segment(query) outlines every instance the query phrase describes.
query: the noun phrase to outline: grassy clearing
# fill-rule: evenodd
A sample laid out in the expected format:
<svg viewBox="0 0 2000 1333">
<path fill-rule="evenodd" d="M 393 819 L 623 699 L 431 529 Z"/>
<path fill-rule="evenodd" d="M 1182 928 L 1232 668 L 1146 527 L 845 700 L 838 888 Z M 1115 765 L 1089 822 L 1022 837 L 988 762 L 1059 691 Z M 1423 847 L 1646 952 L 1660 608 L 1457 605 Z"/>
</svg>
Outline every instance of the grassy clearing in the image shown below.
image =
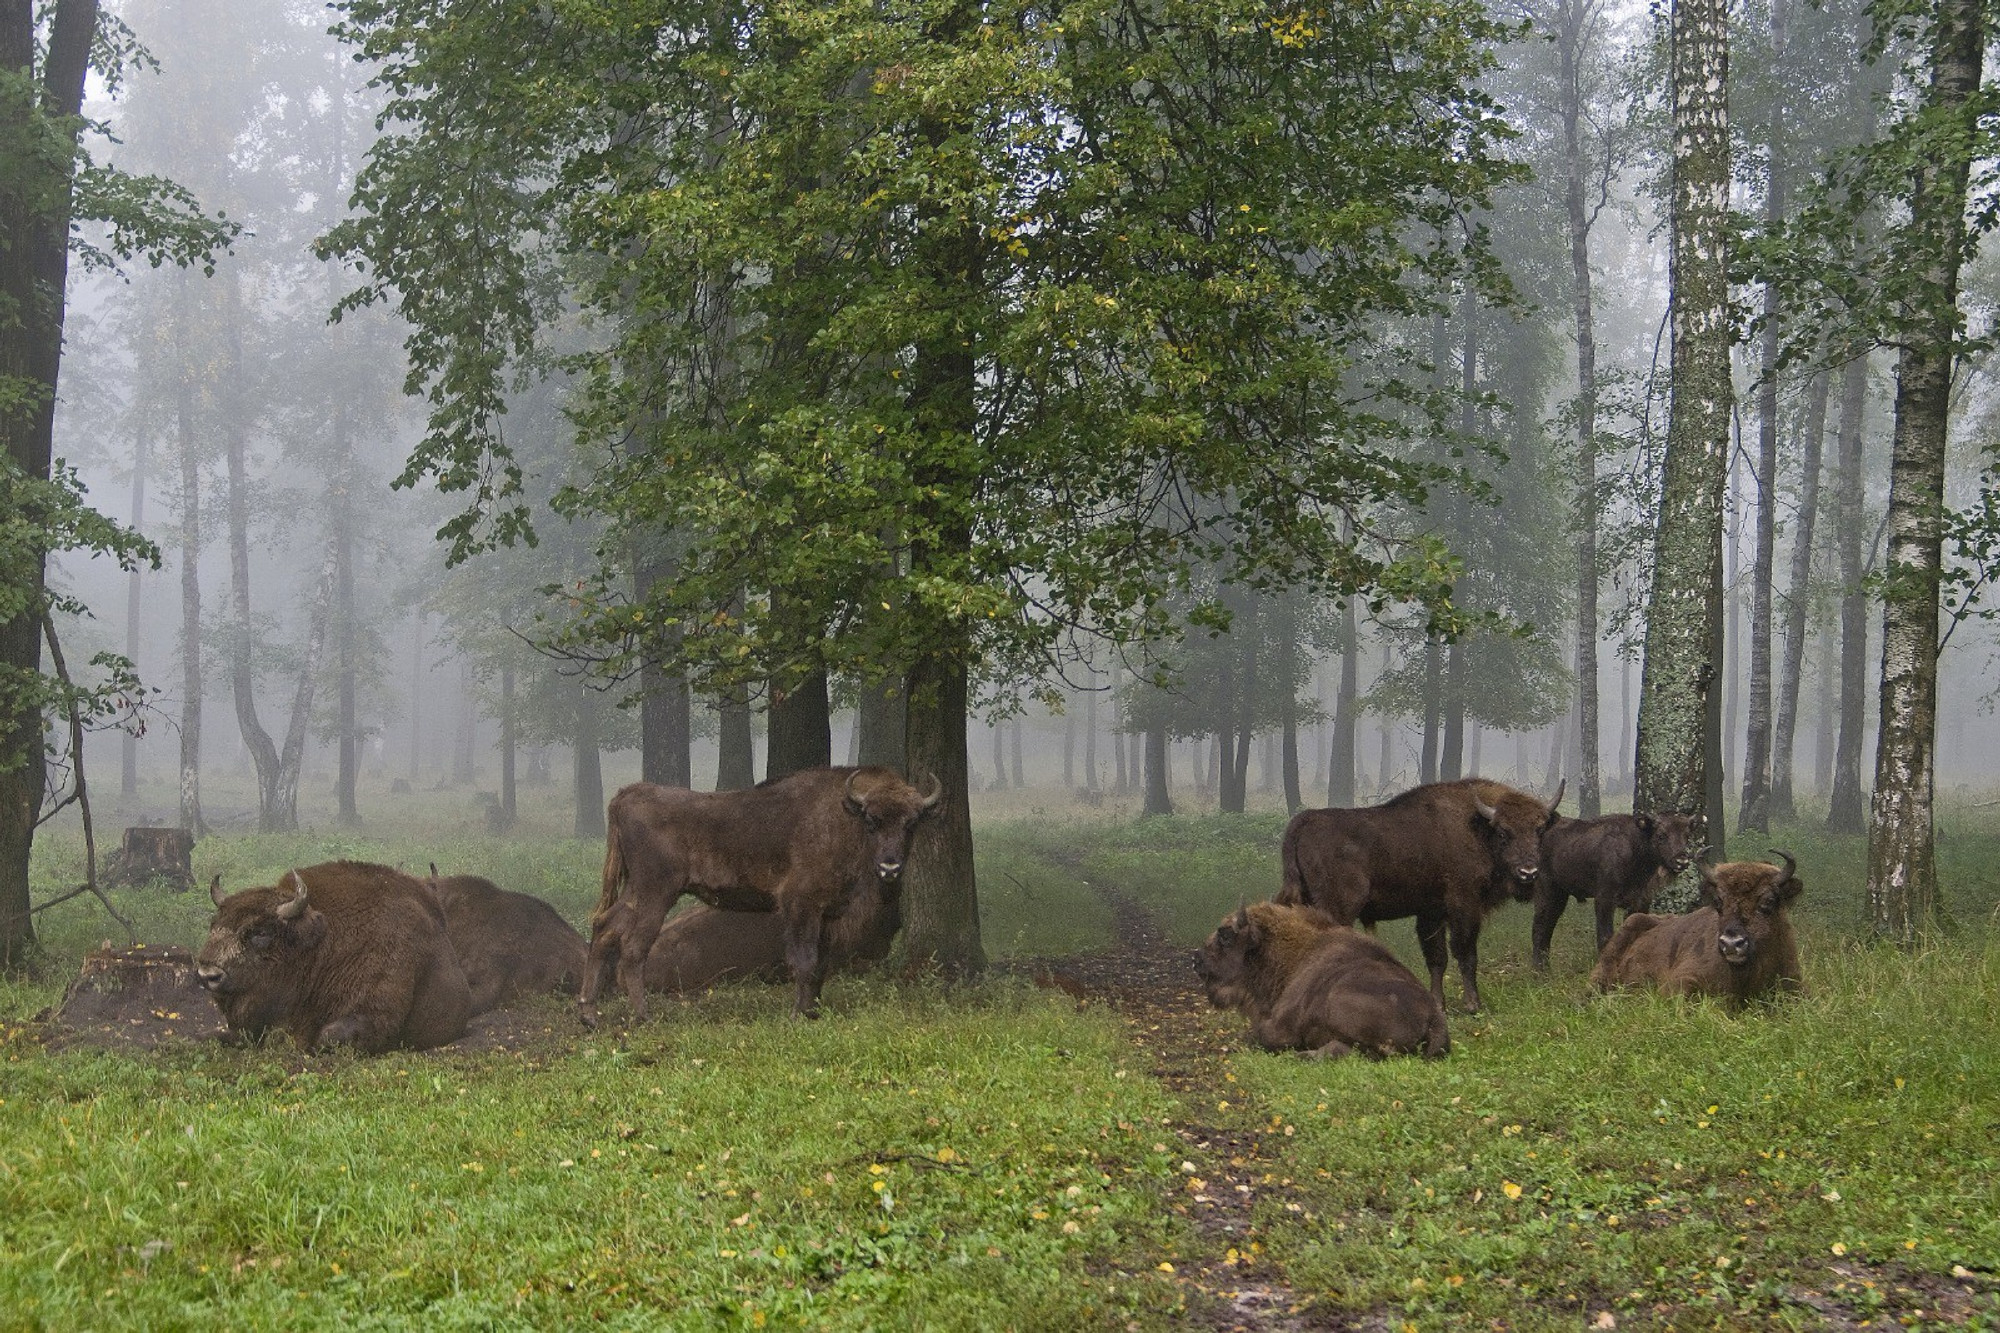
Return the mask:
<svg viewBox="0 0 2000 1333">
<path fill-rule="evenodd" d="M 597 1039 L 536 1059 L 450 1055 L 298 1062 L 288 1050 L 184 1052 L 144 1059 L 12 1049 L 6 1059 L 0 1131 L 0 1325 L 27 1327 L 553 1327 L 597 1319 L 612 1327 L 1058 1328 L 1168 1317 L 1177 1295 L 1152 1265 L 1188 1240 L 1157 1204 L 1170 1155 L 1153 1150 L 1172 1104 L 1150 1081 L 1120 1073 L 1129 1051 L 1110 1024 L 1006 987 L 958 999 L 856 983 L 835 988 L 827 1022 L 789 1022 L 753 992 L 672 1010 L 624 1043 Z"/>
</svg>

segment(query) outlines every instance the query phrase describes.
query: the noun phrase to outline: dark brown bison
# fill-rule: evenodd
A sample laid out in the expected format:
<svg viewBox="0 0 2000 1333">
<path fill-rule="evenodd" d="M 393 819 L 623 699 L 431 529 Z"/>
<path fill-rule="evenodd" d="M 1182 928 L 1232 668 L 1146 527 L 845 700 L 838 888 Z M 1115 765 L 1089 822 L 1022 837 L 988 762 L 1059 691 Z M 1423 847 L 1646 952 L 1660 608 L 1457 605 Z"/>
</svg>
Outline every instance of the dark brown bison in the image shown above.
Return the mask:
<svg viewBox="0 0 2000 1333">
<path fill-rule="evenodd" d="M 1673 995 L 1723 997 L 1733 1009 L 1774 989 L 1798 990 L 1801 976 L 1796 941 L 1786 908 L 1803 890 L 1792 856 L 1775 851 L 1785 864 L 1780 867 L 1752 861 L 1701 867 L 1701 905 L 1680 917 L 1635 914 L 1626 918 L 1601 955 L 1590 979 L 1599 990 L 1646 984 Z"/>
<path fill-rule="evenodd" d="M 829 921 L 845 912 L 865 884 L 898 885 L 915 827 L 940 803 L 941 787 L 925 795 L 885 767 L 806 769 L 741 791 L 705 793 L 638 782 L 619 791 L 609 805 L 602 893 L 594 919 L 580 1002 L 586 1022 L 595 1022 L 595 999 L 613 968 L 639 1019 L 646 1015 L 645 964 L 669 911 L 683 894 L 692 894 L 713 908 L 777 913 L 787 963 L 794 979 L 796 1013 L 815 1015 L 828 961 L 821 942 Z"/>
<path fill-rule="evenodd" d="M 1563 788 L 1549 804 L 1498 782 L 1476 778 L 1416 787 L 1375 808 L 1303 810 L 1290 821 L 1282 841 L 1283 884 L 1276 902 L 1317 907 L 1345 926 L 1413 916 L 1430 975 L 1432 992 L 1442 1004 L 1447 939 L 1458 962 L 1469 1013 L 1481 1008 L 1476 976 L 1478 936 L 1486 913 L 1509 900 L 1528 900 L 1538 879 L 1541 834 L 1555 819 Z"/>
<path fill-rule="evenodd" d="M 775 913 L 730 912 L 694 902 L 668 917 L 645 961 L 645 983 L 649 991 L 689 995 L 725 981 L 752 978 L 775 984 L 788 978 L 781 921 Z M 848 908 L 827 922 L 822 940 L 827 973 L 878 962 L 887 956 L 901 924 L 900 894 L 895 885 L 863 885 Z"/>
<path fill-rule="evenodd" d="M 474 1015 L 484 1013 L 523 995 L 539 994 L 580 985 L 586 949 L 582 936 L 548 903 L 527 894 L 503 890 L 478 876 L 440 876 L 434 863 L 426 885 L 442 912 L 448 937 L 466 975 Z"/>
<path fill-rule="evenodd" d="M 218 880 L 210 889 L 217 911 L 197 960 L 197 977 L 221 1011 L 233 1035 L 254 1039 L 273 1027 L 286 1029 L 300 1046 L 317 1050 L 348 1043 L 369 1054 L 396 1047 L 423 1049 L 454 1041 L 464 1033 L 471 1008 L 467 981 L 447 934 L 442 911 L 422 883 L 386 866 L 341 861 L 290 871 L 278 886 L 249 889 L 224 897 Z"/>
<path fill-rule="evenodd" d="M 1436 1059 L 1449 1051 L 1448 1029 L 1441 1003 L 1378 939 L 1337 923 L 1317 909 L 1261 902 L 1227 917 L 1193 958 L 1212 1005 L 1241 1010 L 1251 1021 L 1251 1038 L 1267 1050 L 1305 1050 L 1325 1059 L 1359 1052 L 1373 1057 L 1417 1053 Z"/>
<path fill-rule="evenodd" d="M 1689 840 L 1693 819 L 1683 814 L 1619 814 L 1590 819 L 1559 819 L 1541 837 L 1541 868 L 1533 894 L 1532 966 L 1545 971 L 1553 932 L 1570 900 L 1595 900 L 1597 948 L 1600 955 L 1614 930 L 1614 912 L 1621 909 L 1627 914 L 1650 911 L 1654 892 L 1686 870 L 1690 862 Z"/>
</svg>

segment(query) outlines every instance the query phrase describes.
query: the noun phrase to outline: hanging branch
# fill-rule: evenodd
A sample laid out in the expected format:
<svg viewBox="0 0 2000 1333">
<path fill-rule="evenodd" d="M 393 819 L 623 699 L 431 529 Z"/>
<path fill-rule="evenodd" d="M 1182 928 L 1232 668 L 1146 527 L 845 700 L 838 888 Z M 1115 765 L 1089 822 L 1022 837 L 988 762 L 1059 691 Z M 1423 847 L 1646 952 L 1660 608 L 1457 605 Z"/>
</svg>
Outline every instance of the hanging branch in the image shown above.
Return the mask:
<svg viewBox="0 0 2000 1333">
<path fill-rule="evenodd" d="M 86 861 L 86 882 L 73 891 L 31 909 L 37 912 L 87 891 L 95 896 L 111 916 L 126 930 L 128 941 L 136 943 L 136 932 L 130 921 L 121 915 L 97 883 L 93 818 L 87 790 L 83 760 L 84 730 L 77 702 L 76 690 L 67 669 L 52 617 L 45 611 L 43 617 L 43 627 L 57 677 L 65 691 L 71 743 L 71 763 L 74 779 L 73 799 L 79 804 L 85 841 Z"/>
</svg>

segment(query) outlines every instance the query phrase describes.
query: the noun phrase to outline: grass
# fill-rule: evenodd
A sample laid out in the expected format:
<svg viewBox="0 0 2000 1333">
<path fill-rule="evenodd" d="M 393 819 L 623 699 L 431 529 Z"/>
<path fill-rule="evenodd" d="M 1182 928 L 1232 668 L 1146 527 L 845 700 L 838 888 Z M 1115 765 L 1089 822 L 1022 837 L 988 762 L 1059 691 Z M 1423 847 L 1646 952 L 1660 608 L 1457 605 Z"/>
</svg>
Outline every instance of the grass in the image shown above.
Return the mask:
<svg viewBox="0 0 2000 1333">
<path fill-rule="evenodd" d="M 628 1037 L 575 1035 L 563 1000 L 546 1001 L 547 1039 L 529 1052 L 303 1060 L 286 1045 L 115 1056 L 0 1043 L 0 1328 L 422 1326 L 1090 1328 L 1183 1326 L 1189 1273 L 1221 1256 L 1176 1207 L 1182 1157 L 1215 1174 L 1175 1130 L 1197 1124 L 1259 1139 L 1267 1169 L 1242 1243 L 1258 1271 L 1321 1311 L 1422 1328 L 1573 1329 L 1608 1311 L 1623 1329 L 1821 1327 L 1835 1318 L 2000 1326 L 2000 934 L 2000 816 L 1962 807 L 1944 817 L 1939 866 L 1953 930 L 1914 957 L 1863 944 L 1860 842 L 1797 827 L 1731 844 L 1738 857 L 1785 845 L 1800 859 L 1807 996 L 1732 1018 L 1714 1006 L 1588 993 L 1590 914 L 1573 906 L 1558 932 L 1551 978 L 1527 971 L 1528 909 L 1498 912 L 1482 943 L 1487 1015 L 1455 1016 L 1447 1061 L 1318 1064 L 1236 1048 L 1218 1060 L 1215 1086 L 1180 1095 L 1158 1083 L 1105 1010 L 1004 982 L 949 992 L 842 977 L 821 1024 L 788 1021 L 784 991 L 753 986 L 674 1006 Z M 1051 956 L 1104 947 L 1112 936 L 1102 886 L 1137 900 L 1178 944 L 1197 943 L 1237 901 L 1273 891 L 1281 813 L 1146 820 L 1014 794 L 977 823 L 984 936 L 994 956 Z M 204 839 L 196 868 L 239 887 L 336 854 L 471 871 L 549 898 L 576 921 L 595 899 L 600 844 L 564 837 L 556 819 L 521 837 L 489 838 L 466 803 L 425 792 L 366 832 Z M 55 998 L 80 952 L 108 932 L 87 898 L 43 915 L 50 964 L 36 980 L 0 982 L 0 1030 Z M 193 943 L 210 914 L 205 895 L 120 894 L 148 940 Z M 37 892 L 74 881 L 74 839 L 43 840 Z M 1242 1020 L 1215 1013 L 1203 1030 L 1214 1044 L 1240 1047 Z M 1415 964 L 1409 923 L 1386 923 L 1382 937 Z"/>
</svg>

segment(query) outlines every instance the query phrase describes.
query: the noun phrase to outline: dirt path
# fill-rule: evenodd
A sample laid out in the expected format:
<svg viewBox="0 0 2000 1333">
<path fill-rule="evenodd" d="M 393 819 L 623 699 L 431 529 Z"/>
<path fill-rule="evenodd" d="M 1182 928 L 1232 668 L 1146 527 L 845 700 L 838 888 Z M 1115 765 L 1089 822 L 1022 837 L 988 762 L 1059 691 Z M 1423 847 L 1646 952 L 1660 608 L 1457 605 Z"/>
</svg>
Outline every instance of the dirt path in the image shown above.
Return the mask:
<svg viewBox="0 0 2000 1333">
<path fill-rule="evenodd" d="M 1182 1141 L 1181 1186 L 1168 1205 L 1194 1222 L 1205 1252 L 1178 1263 L 1176 1277 L 1188 1288 L 1189 1313 L 1213 1329 L 1265 1333 L 1386 1326 L 1316 1309 L 1284 1284 L 1279 1270 L 1264 1254 L 1254 1214 L 1259 1200 L 1274 1199 L 1296 1212 L 1283 1139 L 1243 1097 L 1228 1072 L 1226 1057 L 1241 1047 L 1242 1023 L 1212 1010 L 1193 970 L 1190 951 L 1170 943 L 1140 904 L 1118 886 L 1087 880 L 1113 911 L 1117 945 L 1109 951 L 1059 960 L 1037 967 L 1037 979 L 1084 1000 L 1105 1003 L 1119 1013 L 1154 1077 L 1185 1098 L 1191 1119 L 1175 1127 Z M 1066 869 L 1081 876 L 1081 866 L 1057 856 Z"/>
</svg>

